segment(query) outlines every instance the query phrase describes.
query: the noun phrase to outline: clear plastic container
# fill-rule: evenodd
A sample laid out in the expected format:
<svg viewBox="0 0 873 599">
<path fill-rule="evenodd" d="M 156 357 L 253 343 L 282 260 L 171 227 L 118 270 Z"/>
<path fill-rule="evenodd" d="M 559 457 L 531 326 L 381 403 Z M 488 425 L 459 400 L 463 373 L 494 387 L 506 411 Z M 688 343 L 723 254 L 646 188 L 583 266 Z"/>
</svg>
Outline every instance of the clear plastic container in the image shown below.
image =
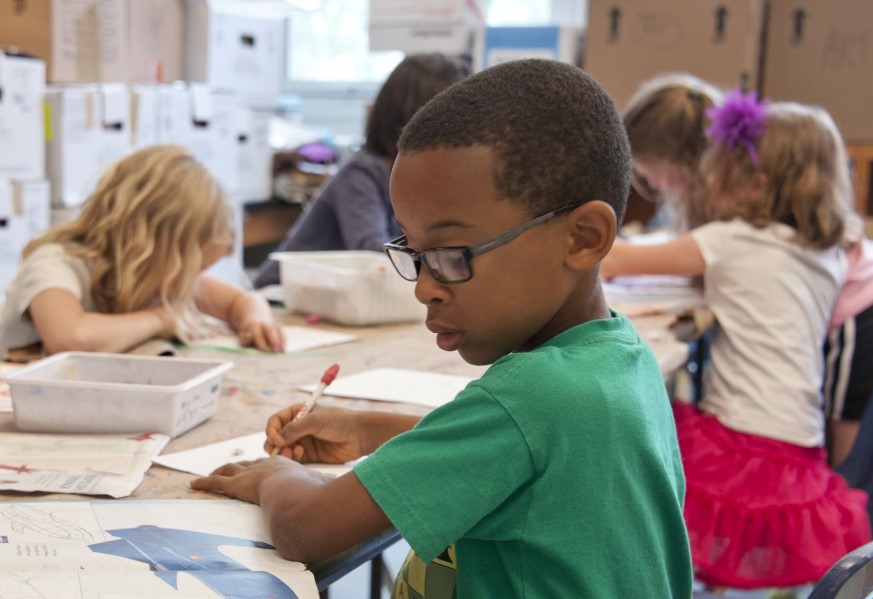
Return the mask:
<svg viewBox="0 0 873 599">
<path fill-rule="evenodd" d="M 425 320 L 426 308 L 414 297 L 414 284 L 401 278 L 386 255 L 380 252 L 362 251 L 337 251 L 333 252 L 276 252 L 269 256 L 279 262 L 284 299 L 288 310 L 318 315 L 329 320 L 345 325 L 364 325 Z"/>
<path fill-rule="evenodd" d="M 21 431 L 67 433 L 122 433 L 159 432 L 175 437 L 203 422 L 215 414 L 219 400 L 221 375 L 233 366 L 232 362 L 174 357 L 158 357 L 103 353 L 65 352 L 43 359 L 7 376 L 13 404 L 16 427 Z"/>
</svg>

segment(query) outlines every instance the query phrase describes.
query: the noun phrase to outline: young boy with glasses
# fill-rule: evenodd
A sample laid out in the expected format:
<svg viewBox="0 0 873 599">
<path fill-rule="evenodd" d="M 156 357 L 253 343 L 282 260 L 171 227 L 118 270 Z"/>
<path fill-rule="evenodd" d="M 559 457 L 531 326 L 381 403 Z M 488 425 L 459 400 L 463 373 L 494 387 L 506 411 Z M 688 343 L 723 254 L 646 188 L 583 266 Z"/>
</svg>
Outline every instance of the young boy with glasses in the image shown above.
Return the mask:
<svg viewBox="0 0 873 599">
<path fill-rule="evenodd" d="M 492 366 L 448 404 L 420 419 L 404 415 L 319 408 L 294 423 L 299 404 L 274 415 L 268 423 L 268 451 L 278 446 L 284 455 L 251 463 L 227 465 L 192 483 L 193 488 L 217 491 L 262 505 L 276 547 L 286 558 L 308 562 L 325 559 L 394 525 L 423 560 L 430 561 L 455 542 L 458 597 L 690 597 L 692 574 L 682 510 L 684 482 L 669 402 L 656 360 L 627 319 L 608 310 L 598 278 L 598 265 L 612 245 L 629 190 L 632 163 L 623 126 L 612 101 L 593 80 L 577 68 L 554 61 L 526 60 L 497 65 L 449 88 L 422 108 L 404 129 L 391 179 L 392 202 L 404 236 L 385 246 L 400 275 L 416 282 L 415 295 L 428 308 L 427 325 L 442 350 L 457 351 L 468 363 Z M 294 462 L 343 462 L 371 453 L 350 473 L 328 481 Z"/>
</svg>

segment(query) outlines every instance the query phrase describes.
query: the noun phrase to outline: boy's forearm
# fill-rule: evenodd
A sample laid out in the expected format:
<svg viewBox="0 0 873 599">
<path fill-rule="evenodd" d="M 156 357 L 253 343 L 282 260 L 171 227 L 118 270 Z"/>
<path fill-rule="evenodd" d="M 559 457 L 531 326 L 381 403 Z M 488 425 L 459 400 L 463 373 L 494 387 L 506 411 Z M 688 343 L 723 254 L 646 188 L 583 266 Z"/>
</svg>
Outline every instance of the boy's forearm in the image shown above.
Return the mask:
<svg viewBox="0 0 873 599">
<path fill-rule="evenodd" d="M 388 440 L 415 427 L 422 417 L 417 416 L 375 411 L 360 412 L 360 429 L 362 433 L 362 447 L 365 456 L 372 453 Z"/>
<path fill-rule="evenodd" d="M 285 469 L 261 482 L 260 502 L 273 544 L 285 559 L 307 563 L 317 562 L 337 554 L 390 527 L 391 523 L 353 473 L 348 474 L 328 482 L 318 479 L 303 467 Z"/>
</svg>

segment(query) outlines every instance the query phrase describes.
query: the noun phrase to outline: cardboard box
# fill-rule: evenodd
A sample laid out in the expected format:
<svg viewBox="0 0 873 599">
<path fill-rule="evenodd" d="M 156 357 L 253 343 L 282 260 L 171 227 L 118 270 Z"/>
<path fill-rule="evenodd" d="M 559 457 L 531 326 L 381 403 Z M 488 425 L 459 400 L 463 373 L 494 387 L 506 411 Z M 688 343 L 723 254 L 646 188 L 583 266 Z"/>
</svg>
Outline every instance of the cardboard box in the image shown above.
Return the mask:
<svg viewBox="0 0 873 599">
<path fill-rule="evenodd" d="M 474 53 L 474 71 L 480 71 L 488 67 L 504 62 L 526 58 L 540 58 L 557 60 L 576 65 L 581 64 L 582 54 L 582 29 L 573 27 L 539 26 L 537 27 L 488 27 L 480 30 L 481 34 L 476 36 L 476 49 Z"/>
<path fill-rule="evenodd" d="M 204 85 L 193 83 L 188 88 L 191 109 L 190 134 L 190 149 L 195 156 L 213 175 L 227 192 L 237 191 L 239 166 L 236 127 L 236 111 L 240 109 L 238 98 L 231 94 L 217 92 Z"/>
<path fill-rule="evenodd" d="M 49 178 L 52 183 L 52 202 L 54 207 L 60 208 L 80 205 L 95 187 L 104 170 L 111 164 L 131 151 L 129 90 L 124 86 L 107 84 L 99 86 L 50 87 L 46 95 L 48 110 L 46 121 L 50 130 L 47 140 L 47 162 Z"/>
<path fill-rule="evenodd" d="M 181 83 L 158 86 L 158 108 L 159 112 L 158 125 L 158 144 L 177 144 L 189 146 L 191 142 L 191 103 L 187 86 Z"/>
<path fill-rule="evenodd" d="M 611 95 L 621 110 L 640 85 L 654 76 L 667 72 L 684 71 L 700 77 L 721 88 L 729 89 L 738 85 L 748 89 L 759 88 L 762 34 L 764 25 L 766 0 L 738 0 L 728 3 L 717 0 L 590 0 L 583 66 Z"/>
<path fill-rule="evenodd" d="M 272 116 L 271 112 L 243 108 L 237 112 L 236 136 L 238 161 L 238 178 L 237 193 L 245 201 L 258 201 L 272 198 L 272 163 L 273 151 L 269 139 Z"/>
<path fill-rule="evenodd" d="M 235 12 L 229 7 L 207 0 L 188 0 L 187 7 L 185 70 L 187 80 L 207 84 L 217 90 L 226 91 L 237 94 L 243 102 L 249 105 L 270 108 L 278 105 L 285 79 L 284 69 L 286 17 L 269 17 Z"/>
<path fill-rule="evenodd" d="M 44 179 L 12 179 L 0 178 L 0 295 L 17 273 L 22 251 L 29 241 L 45 232 L 49 225 L 49 214 L 50 206 L 49 183 Z"/>
<path fill-rule="evenodd" d="M 131 87 L 130 92 L 131 149 L 137 150 L 159 143 L 159 121 L 160 115 L 159 92 L 160 86 L 146 85 L 136 85 Z"/>
<path fill-rule="evenodd" d="M 45 177 L 45 165 L 43 98 L 45 86 L 45 65 L 41 60 L 6 54 L 0 51 L 0 177 Z"/>
<path fill-rule="evenodd" d="M 428 2 L 417 0 L 370 0 L 369 47 L 370 51 L 399 50 L 406 53 L 441 52 L 448 54 L 464 54 L 473 51 L 476 32 L 484 26 L 484 15 L 476 0 L 432 0 Z"/>
<path fill-rule="evenodd" d="M 822 106 L 830 112 L 844 137 L 850 142 L 873 143 L 873 3 L 854 0 L 834 0 L 827 2 L 807 0 L 773 0 L 771 5 L 762 91 L 773 100 L 788 100 Z"/>
<path fill-rule="evenodd" d="M 184 21 L 184 0 L 18 0 L 0 3 L 0 45 L 15 46 L 46 61 L 48 81 L 59 83 L 121 82 L 152 82 L 182 78 L 182 66 Z"/>
</svg>

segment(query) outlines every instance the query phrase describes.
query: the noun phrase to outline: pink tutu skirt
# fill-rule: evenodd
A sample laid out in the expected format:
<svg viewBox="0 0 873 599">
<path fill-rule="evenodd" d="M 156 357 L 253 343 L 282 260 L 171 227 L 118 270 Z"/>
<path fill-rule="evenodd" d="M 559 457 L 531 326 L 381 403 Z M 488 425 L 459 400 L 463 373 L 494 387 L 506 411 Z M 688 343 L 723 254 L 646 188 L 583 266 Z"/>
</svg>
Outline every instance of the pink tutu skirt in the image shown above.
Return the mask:
<svg viewBox="0 0 873 599">
<path fill-rule="evenodd" d="M 674 412 L 687 485 L 684 514 L 689 534 L 692 558 L 697 578 L 708 584 L 736 588 L 790 587 L 815 582 L 839 559 L 852 550 L 870 541 L 871 533 L 866 510 L 867 495 L 862 491 L 849 488 L 843 479 L 829 468 L 823 448 L 807 448 L 727 429 L 716 419 L 687 404 L 674 401 Z"/>
</svg>

